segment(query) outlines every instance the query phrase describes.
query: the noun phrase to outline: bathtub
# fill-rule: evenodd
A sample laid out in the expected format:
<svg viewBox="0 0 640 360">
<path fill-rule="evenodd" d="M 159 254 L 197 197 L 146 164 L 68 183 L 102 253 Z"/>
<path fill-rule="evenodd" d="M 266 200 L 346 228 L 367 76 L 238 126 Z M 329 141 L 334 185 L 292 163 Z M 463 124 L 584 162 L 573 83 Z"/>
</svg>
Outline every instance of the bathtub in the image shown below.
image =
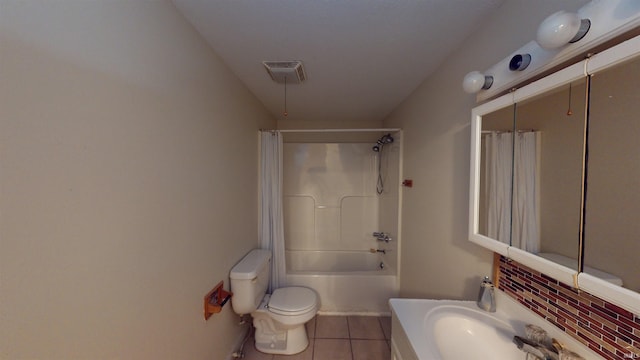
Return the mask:
<svg viewBox="0 0 640 360">
<path fill-rule="evenodd" d="M 319 313 L 324 314 L 344 314 L 375 315 L 390 314 L 388 303 L 389 298 L 398 297 L 398 281 L 394 270 L 384 264 L 384 257 L 389 255 L 383 255 L 366 251 L 319 251 L 287 250 L 285 255 L 287 267 L 286 282 L 288 286 L 304 286 L 314 289 L 320 297 L 320 306 Z"/>
</svg>

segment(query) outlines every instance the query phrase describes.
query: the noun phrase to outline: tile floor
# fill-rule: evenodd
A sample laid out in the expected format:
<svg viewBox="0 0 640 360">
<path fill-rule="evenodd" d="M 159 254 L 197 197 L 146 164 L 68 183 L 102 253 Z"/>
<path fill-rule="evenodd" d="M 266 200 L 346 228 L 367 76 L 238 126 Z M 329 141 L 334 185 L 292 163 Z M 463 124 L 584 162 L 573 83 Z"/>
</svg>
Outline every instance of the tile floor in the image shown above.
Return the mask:
<svg viewBox="0 0 640 360">
<path fill-rule="evenodd" d="M 244 360 L 390 360 L 391 317 L 357 316 L 317 316 L 306 324 L 310 343 L 308 347 L 304 352 L 294 355 L 273 355 L 261 353 L 255 349 L 253 337 L 248 340 L 244 348 L 245 355 Z"/>
</svg>

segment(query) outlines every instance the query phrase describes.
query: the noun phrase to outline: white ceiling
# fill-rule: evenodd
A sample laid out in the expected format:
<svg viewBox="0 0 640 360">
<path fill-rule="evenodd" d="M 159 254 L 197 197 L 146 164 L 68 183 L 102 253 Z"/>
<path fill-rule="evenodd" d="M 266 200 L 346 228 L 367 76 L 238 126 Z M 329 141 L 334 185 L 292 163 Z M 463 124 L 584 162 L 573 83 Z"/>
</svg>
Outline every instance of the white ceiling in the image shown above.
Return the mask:
<svg viewBox="0 0 640 360">
<path fill-rule="evenodd" d="M 283 119 L 284 99 L 284 86 L 272 81 L 262 65 L 264 60 L 302 60 L 309 80 L 301 84 L 287 86 L 287 107 L 289 120 L 331 121 L 380 121 L 405 99 L 423 81 L 460 45 L 503 0 L 173 0 L 174 4 L 205 38 L 214 50 L 232 70 L 278 119 Z"/>
</svg>

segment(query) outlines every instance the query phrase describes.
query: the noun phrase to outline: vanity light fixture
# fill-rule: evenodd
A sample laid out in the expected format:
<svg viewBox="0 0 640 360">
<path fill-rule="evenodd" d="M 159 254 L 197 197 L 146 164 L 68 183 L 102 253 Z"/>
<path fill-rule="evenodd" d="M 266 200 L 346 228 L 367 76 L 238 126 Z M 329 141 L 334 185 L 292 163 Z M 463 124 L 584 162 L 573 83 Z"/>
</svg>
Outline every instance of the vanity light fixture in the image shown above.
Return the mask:
<svg viewBox="0 0 640 360">
<path fill-rule="evenodd" d="M 536 41 L 543 49 L 554 49 L 559 48 L 569 43 L 573 43 L 578 41 L 584 37 L 590 29 L 591 23 L 589 19 L 582 19 L 578 14 L 565 11 L 559 11 L 546 18 L 538 27 Z"/>
<path fill-rule="evenodd" d="M 531 61 L 531 55 L 529 54 L 517 54 L 512 57 L 509 63 L 509 69 L 512 71 L 522 71 L 526 69 L 529 65 Z"/>
<path fill-rule="evenodd" d="M 489 89 L 492 85 L 494 80 L 493 76 L 485 75 L 477 71 L 472 71 L 465 75 L 462 86 L 465 92 L 470 93 L 475 93 L 481 90 L 485 89 Z"/>
</svg>

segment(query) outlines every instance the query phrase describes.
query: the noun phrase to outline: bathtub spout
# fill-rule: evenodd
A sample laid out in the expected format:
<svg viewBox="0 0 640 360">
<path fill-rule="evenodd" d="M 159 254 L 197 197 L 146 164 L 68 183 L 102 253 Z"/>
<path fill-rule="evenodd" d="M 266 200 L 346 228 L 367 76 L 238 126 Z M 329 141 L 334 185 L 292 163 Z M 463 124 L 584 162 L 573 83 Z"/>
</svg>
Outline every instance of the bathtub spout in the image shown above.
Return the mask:
<svg viewBox="0 0 640 360">
<path fill-rule="evenodd" d="M 392 250 L 381 249 L 377 249 L 371 248 L 369 251 L 372 253 L 379 253 L 386 254 L 387 251 L 391 251 Z"/>
</svg>

